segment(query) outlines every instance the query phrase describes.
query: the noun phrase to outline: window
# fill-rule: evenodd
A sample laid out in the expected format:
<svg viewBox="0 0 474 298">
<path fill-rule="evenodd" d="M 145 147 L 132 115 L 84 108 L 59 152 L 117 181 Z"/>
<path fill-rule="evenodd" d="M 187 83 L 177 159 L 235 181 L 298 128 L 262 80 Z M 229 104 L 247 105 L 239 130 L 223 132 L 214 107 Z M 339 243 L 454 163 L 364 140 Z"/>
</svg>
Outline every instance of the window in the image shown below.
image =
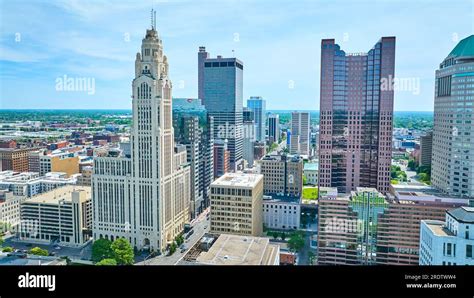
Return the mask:
<svg viewBox="0 0 474 298">
<path fill-rule="evenodd" d="M 466 258 L 471 258 L 473 257 L 472 252 L 472 245 L 468 245 L 470 244 L 466 245 Z"/>
<path fill-rule="evenodd" d="M 447 246 L 447 255 L 450 256 L 451 254 L 452 247 L 451 243 L 448 243 Z"/>
</svg>

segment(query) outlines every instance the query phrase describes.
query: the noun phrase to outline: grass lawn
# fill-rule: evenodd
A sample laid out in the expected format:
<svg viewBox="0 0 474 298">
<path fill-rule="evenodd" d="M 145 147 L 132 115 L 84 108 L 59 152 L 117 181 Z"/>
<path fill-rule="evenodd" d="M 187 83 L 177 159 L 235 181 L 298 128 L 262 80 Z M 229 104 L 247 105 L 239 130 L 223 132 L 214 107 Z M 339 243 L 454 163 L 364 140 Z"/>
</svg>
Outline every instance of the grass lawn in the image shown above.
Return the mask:
<svg viewBox="0 0 474 298">
<path fill-rule="evenodd" d="M 318 196 L 318 188 L 316 187 L 306 187 L 308 188 L 303 188 L 303 199 L 312 200 L 316 200 Z"/>
</svg>

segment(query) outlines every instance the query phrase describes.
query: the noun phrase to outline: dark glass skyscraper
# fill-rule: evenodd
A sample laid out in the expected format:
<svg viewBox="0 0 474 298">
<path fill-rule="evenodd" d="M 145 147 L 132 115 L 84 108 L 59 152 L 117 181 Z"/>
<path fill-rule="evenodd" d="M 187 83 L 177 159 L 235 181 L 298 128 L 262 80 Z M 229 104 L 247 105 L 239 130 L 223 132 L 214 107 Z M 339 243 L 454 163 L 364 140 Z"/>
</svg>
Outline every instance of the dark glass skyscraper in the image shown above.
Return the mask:
<svg viewBox="0 0 474 298">
<path fill-rule="evenodd" d="M 198 93 L 202 95 L 203 102 L 209 114 L 214 120 L 214 139 L 228 140 L 228 148 L 230 152 L 230 161 L 232 170 L 240 169 L 242 165 L 243 147 L 243 137 L 242 133 L 243 123 L 243 63 L 239 60 L 235 58 L 224 58 L 220 56 L 216 58 L 210 58 L 204 47 L 200 47 L 198 55 Z"/>
<path fill-rule="evenodd" d="M 348 54 L 339 48 L 334 39 L 323 39 L 321 45 L 321 68 L 319 157 L 320 161 L 320 186 L 337 187 L 339 192 L 347 193 L 359 187 L 373 187 L 383 193 L 388 191 L 390 180 L 390 173 L 392 138 L 393 108 L 393 90 L 395 55 L 395 37 L 384 37 L 367 53 Z"/>
</svg>

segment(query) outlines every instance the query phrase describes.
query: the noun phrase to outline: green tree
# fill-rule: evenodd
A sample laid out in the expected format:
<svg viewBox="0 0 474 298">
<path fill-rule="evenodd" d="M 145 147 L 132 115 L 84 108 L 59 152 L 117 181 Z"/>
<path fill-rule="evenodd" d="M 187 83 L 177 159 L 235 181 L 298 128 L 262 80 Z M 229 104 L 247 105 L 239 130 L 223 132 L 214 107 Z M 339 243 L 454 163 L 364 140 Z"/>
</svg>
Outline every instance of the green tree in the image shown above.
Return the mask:
<svg viewBox="0 0 474 298">
<path fill-rule="evenodd" d="M 285 240 L 287 236 L 285 232 L 282 232 L 281 235 L 281 239 L 284 241 Z"/>
<path fill-rule="evenodd" d="M 408 163 L 407 168 L 411 170 L 411 171 L 415 171 L 418 166 L 418 163 L 414 160 L 412 159 L 408 161 Z"/>
<path fill-rule="evenodd" d="M 171 256 L 176 251 L 177 247 L 176 243 L 174 242 L 170 245 L 168 255 Z"/>
<path fill-rule="evenodd" d="M 124 238 L 117 238 L 112 244 L 110 248 L 111 248 L 114 258 L 117 262 L 117 264 L 122 265 L 132 265 L 134 262 L 134 252 L 132 247 L 130 243 Z"/>
<path fill-rule="evenodd" d="M 1 235 L 0 237 L 0 247 L 3 245 L 4 241 L 3 237 Z"/>
<path fill-rule="evenodd" d="M 272 231 L 271 233 L 272 237 L 276 240 L 278 238 L 279 234 L 277 231 Z"/>
<path fill-rule="evenodd" d="M 111 247 L 112 242 L 110 240 L 103 238 L 102 238 L 95 241 L 92 246 L 92 261 L 94 262 L 98 262 L 104 259 L 111 258 L 113 257 L 113 253 Z"/>
<path fill-rule="evenodd" d="M 11 247 L 4 247 L 2 250 L 2 252 L 13 252 L 13 248 Z"/>
<path fill-rule="evenodd" d="M 304 246 L 305 242 L 303 234 L 300 232 L 296 232 L 291 235 L 289 240 L 288 243 L 288 247 L 291 251 L 296 252 L 300 251 Z"/>
<path fill-rule="evenodd" d="M 176 242 L 178 246 L 179 246 L 184 243 L 184 238 L 182 234 L 181 234 L 179 235 L 175 238 L 175 240 Z"/>
<path fill-rule="evenodd" d="M 108 259 L 104 259 L 96 263 L 97 266 L 115 266 L 117 265 L 117 261 L 116 260 L 111 258 L 106 258 Z"/>
<path fill-rule="evenodd" d="M 306 175 L 303 175 L 303 185 L 307 185 L 307 179 Z"/>
<path fill-rule="evenodd" d="M 30 249 L 29 253 L 34 255 L 43 256 L 48 256 L 49 254 L 50 253 L 46 250 L 39 247 L 35 247 L 31 249 Z"/>
</svg>

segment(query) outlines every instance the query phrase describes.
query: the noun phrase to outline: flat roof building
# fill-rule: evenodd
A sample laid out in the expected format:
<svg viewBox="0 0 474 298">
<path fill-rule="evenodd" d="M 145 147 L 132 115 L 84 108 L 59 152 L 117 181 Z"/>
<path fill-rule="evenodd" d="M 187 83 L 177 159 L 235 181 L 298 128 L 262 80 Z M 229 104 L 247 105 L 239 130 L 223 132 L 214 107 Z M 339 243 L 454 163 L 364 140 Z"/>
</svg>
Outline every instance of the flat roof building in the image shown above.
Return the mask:
<svg viewBox="0 0 474 298">
<path fill-rule="evenodd" d="M 278 245 L 274 245 L 270 243 L 268 238 L 222 234 L 221 234 L 207 252 L 201 253 L 197 259 L 197 263 L 204 265 L 279 265 L 280 262 L 279 257 L 280 253 Z"/>
<path fill-rule="evenodd" d="M 225 233 L 244 235 L 260 236 L 263 232 L 263 213 L 262 209 L 263 191 L 263 176 L 259 174 L 228 173 L 211 183 L 211 199 L 210 226 L 211 232 L 216 234 Z"/>
</svg>

